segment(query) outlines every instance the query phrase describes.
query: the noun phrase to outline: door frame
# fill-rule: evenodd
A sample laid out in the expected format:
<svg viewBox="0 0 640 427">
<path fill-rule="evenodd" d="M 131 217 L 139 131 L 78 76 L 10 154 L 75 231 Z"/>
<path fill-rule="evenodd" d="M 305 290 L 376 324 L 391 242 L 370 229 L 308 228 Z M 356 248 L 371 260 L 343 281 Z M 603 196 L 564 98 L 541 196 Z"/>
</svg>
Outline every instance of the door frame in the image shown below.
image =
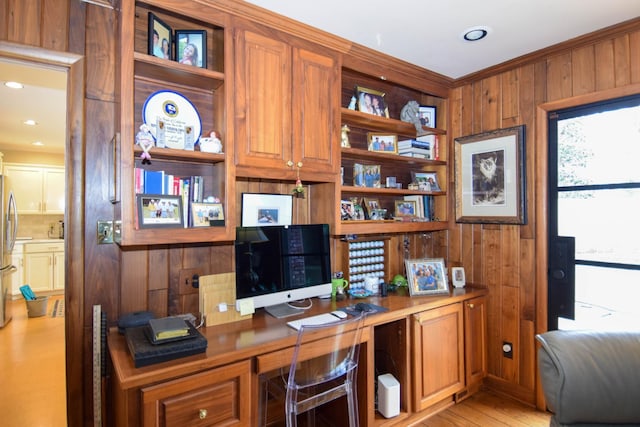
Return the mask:
<svg viewBox="0 0 640 427">
<path fill-rule="evenodd" d="M 640 94 L 640 84 L 632 84 L 623 87 L 610 89 L 545 103 L 538 105 L 536 111 L 536 140 L 534 145 L 536 170 L 535 191 L 535 218 L 536 227 L 535 234 L 536 284 L 536 311 L 535 334 L 547 332 L 547 324 L 548 312 L 547 307 L 548 291 L 547 282 L 548 260 L 548 228 L 549 224 L 548 211 L 548 114 L 552 111 L 633 95 Z M 536 402 L 538 408 L 544 408 L 544 397 L 537 375 Z"/>
<path fill-rule="evenodd" d="M 83 424 L 84 381 L 83 383 L 84 350 L 89 347 L 84 345 L 84 188 L 84 137 L 85 61 L 84 56 L 15 43 L 0 41 L 0 57 L 28 64 L 55 68 L 67 73 L 67 114 L 65 150 L 66 191 L 64 220 L 65 224 L 65 353 L 67 421 L 70 426 Z"/>
</svg>

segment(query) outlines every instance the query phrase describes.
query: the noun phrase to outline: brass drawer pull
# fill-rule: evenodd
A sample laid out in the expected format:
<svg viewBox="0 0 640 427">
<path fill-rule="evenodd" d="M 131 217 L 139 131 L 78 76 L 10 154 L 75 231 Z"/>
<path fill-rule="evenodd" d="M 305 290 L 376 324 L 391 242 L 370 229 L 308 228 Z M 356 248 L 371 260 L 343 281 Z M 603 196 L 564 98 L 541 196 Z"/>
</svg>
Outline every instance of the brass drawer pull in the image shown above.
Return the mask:
<svg viewBox="0 0 640 427">
<path fill-rule="evenodd" d="M 199 412 L 199 418 L 202 420 L 206 418 L 208 414 L 208 411 L 205 409 L 200 409 Z"/>
</svg>

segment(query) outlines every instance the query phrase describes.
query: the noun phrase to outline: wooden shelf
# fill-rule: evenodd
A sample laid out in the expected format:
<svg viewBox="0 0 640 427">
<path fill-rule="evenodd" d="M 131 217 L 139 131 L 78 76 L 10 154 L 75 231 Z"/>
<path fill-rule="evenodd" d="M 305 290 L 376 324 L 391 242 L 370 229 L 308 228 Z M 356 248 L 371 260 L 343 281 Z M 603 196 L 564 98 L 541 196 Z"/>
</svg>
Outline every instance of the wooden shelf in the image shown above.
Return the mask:
<svg viewBox="0 0 640 427">
<path fill-rule="evenodd" d="M 150 152 L 151 157 L 152 159 L 183 161 L 197 163 L 206 163 L 210 164 L 224 162 L 225 160 L 225 154 L 206 153 L 198 151 L 181 150 L 166 148 L 153 147 Z M 137 157 L 143 152 L 142 148 L 138 145 L 134 145 L 134 153 Z"/>
<path fill-rule="evenodd" d="M 202 68 L 183 64 L 134 51 L 135 76 L 143 76 L 148 79 L 153 79 L 163 81 L 170 81 L 173 83 L 200 88 L 204 90 L 217 90 L 224 82 L 226 76 L 222 73 Z"/>
<path fill-rule="evenodd" d="M 355 126 L 368 129 L 374 131 L 391 132 L 400 136 L 411 138 L 415 138 L 417 133 L 413 124 L 399 120 L 378 116 L 344 108 L 341 108 L 342 122 Z M 423 131 L 420 135 L 439 134 L 447 134 L 444 130 L 423 126 Z"/>
<path fill-rule="evenodd" d="M 341 150 L 342 157 L 357 160 L 365 159 L 374 161 L 395 162 L 406 164 L 428 165 L 439 166 L 446 165 L 447 161 L 437 160 L 432 160 L 417 158 L 403 156 L 396 154 L 391 154 L 371 151 L 353 148 L 343 148 Z"/>
<path fill-rule="evenodd" d="M 385 234 L 419 232 L 439 231 L 447 229 L 448 222 L 443 221 L 410 222 L 390 221 L 363 220 L 359 221 L 341 221 L 339 230 L 337 234 L 341 235 L 350 234 Z"/>
<path fill-rule="evenodd" d="M 415 190 L 404 189 L 382 188 L 363 187 L 347 186 L 342 186 L 341 188 L 343 193 L 364 193 L 369 194 L 392 195 L 402 196 L 405 195 L 432 195 L 437 196 L 442 195 L 446 195 L 446 192 L 442 191 L 436 192 L 431 191 L 431 192 Z"/>
</svg>

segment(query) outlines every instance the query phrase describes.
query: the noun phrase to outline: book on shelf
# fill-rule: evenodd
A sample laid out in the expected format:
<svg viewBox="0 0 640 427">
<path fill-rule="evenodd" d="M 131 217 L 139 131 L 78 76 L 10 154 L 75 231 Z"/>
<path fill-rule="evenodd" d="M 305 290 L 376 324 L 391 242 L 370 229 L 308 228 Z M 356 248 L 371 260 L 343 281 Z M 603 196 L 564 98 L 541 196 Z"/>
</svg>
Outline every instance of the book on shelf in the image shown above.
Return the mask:
<svg viewBox="0 0 640 427">
<path fill-rule="evenodd" d="M 405 152 L 401 153 L 397 153 L 401 156 L 416 158 L 430 160 L 430 156 L 426 154 L 409 152 Z"/>
</svg>

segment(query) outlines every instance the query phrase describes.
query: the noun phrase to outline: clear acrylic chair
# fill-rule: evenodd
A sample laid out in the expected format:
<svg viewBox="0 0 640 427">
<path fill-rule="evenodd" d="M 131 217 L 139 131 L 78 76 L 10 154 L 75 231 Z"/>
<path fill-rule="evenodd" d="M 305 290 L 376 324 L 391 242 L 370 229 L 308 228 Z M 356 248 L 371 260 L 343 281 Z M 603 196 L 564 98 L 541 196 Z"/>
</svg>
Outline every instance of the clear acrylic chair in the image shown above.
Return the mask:
<svg viewBox="0 0 640 427">
<path fill-rule="evenodd" d="M 307 423 L 313 426 L 316 408 L 341 397 L 346 397 L 349 427 L 358 427 L 357 386 L 357 372 L 360 341 L 365 317 L 363 313 L 337 322 L 322 325 L 302 326 L 298 332 L 298 337 L 289 371 L 284 398 L 286 425 L 290 427 L 297 426 L 297 415 L 307 413 Z M 270 381 L 276 381 L 280 378 L 274 378 Z"/>
</svg>

